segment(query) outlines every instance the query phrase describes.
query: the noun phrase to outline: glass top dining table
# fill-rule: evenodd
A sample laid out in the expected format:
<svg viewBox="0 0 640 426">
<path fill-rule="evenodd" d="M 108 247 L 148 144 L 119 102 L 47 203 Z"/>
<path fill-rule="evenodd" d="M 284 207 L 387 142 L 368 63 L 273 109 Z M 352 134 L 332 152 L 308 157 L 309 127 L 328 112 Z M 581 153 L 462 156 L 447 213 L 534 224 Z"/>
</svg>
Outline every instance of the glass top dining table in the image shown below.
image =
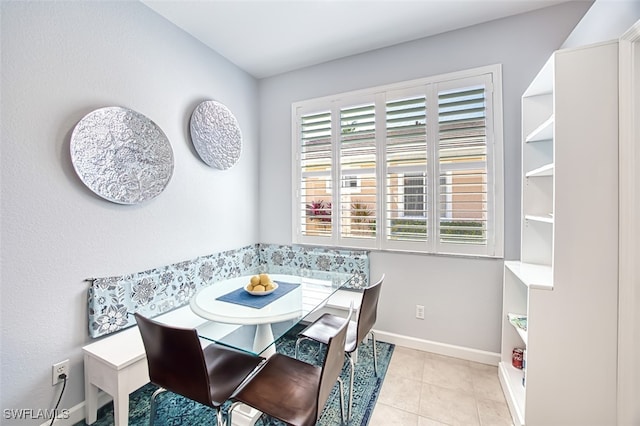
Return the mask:
<svg viewBox="0 0 640 426">
<path fill-rule="evenodd" d="M 307 270 L 301 270 L 294 274 L 268 274 L 272 281 L 278 284 L 278 288 L 270 294 L 262 296 L 252 295 L 244 290 L 253 275 L 247 275 L 220 281 L 199 290 L 190 300 L 190 309 L 198 316 L 207 321 L 195 327 L 200 337 L 206 341 L 215 342 L 254 354 L 267 357 L 275 353 L 277 341 L 313 311 L 325 305 L 328 299 L 338 290 L 347 286 L 353 278 L 353 274 Z"/>
</svg>

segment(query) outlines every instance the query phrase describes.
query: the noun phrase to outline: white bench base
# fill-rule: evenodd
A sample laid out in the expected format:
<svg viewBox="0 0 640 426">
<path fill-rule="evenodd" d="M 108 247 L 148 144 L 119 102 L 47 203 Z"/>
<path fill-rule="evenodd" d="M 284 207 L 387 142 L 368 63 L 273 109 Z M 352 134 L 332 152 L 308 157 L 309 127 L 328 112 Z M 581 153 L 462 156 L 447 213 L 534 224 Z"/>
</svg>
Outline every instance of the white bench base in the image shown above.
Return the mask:
<svg viewBox="0 0 640 426">
<path fill-rule="evenodd" d="M 128 425 L 129 403 L 129 394 L 149 382 L 149 377 L 146 357 L 139 331 L 134 327 L 84 347 L 85 391 L 86 423 L 91 424 L 97 420 L 98 398 L 98 390 L 102 389 L 112 396 L 114 405 L 114 418 L 116 426 L 124 426 Z"/>
</svg>

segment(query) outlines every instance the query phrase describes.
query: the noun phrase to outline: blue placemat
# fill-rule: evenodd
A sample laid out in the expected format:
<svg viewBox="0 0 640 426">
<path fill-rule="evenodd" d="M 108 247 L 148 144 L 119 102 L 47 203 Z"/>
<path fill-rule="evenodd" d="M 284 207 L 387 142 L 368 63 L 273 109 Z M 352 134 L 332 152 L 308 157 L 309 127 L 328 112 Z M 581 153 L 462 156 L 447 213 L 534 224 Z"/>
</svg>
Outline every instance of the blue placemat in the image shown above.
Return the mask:
<svg viewBox="0 0 640 426">
<path fill-rule="evenodd" d="M 301 284 L 276 281 L 278 287 L 270 294 L 263 296 L 254 296 L 245 291 L 244 288 L 240 288 L 223 295 L 216 298 L 218 300 L 241 305 L 259 309 L 271 303 L 298 287 Z"/>
</svg>

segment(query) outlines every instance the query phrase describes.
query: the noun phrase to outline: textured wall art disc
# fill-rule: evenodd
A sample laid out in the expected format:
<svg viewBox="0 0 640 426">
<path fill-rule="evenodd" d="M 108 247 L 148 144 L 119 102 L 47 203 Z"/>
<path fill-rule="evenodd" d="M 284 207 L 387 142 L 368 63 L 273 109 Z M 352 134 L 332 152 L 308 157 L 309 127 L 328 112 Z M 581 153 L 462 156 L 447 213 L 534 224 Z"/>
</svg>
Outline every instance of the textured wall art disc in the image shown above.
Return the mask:
<svg viewBox="0 0 640 426">
<path fill-rule="evenodd" d="M 112 202 L 122 204 L 136 204 L 154 198 L 162 192 L 172 176 L 174 165 L 173 151 L 167 137 L 155 123 L 140 113 L 121 107 L 105 107 L 91 112 L 81 119 L 72 132 L 70 148 L 72 162 L 76 172 L 84 184 L 98 195 Z"/>
<path fill-rule="evenodd" d="M 195 108 L 191 117 L 190 126 L 191 138 L 194 146 L 201 159 L 209 166 L 224 170 L 229 169 L 239 160 L 242 148 L 242 134 L 236 118 L 226 106 L 216 101 L 204 101 Z"/>
</svg>

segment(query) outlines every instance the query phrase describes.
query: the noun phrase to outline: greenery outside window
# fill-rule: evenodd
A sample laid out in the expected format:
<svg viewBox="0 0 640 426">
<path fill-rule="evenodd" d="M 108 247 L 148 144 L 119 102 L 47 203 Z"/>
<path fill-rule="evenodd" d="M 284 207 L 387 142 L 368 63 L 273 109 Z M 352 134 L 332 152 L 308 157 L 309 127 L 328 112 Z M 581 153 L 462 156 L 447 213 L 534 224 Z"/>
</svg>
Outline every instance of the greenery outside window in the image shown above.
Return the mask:
<svg viewBox="0 0 640 426">
<path fill-rule="evenodd" d="M 481 68 L 300 102 L 293 104 L 294 181 L 296 188 L 293 202 L 294 242 L 346 247 L 502 257 L 503 251 L 503 216 L 501 70 L 499 65 Z"/>
</svg>

